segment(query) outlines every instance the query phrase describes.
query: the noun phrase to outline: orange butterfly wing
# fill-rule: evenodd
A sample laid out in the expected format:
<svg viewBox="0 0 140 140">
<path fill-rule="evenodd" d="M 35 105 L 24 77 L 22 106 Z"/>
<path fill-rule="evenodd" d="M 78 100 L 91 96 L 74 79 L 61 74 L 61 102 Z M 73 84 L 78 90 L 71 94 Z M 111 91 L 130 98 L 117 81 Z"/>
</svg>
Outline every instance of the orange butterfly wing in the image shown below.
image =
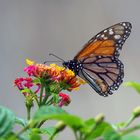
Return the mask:
<svg viewBox="0 0 140 140">
<path fill-rule="evenodd" d="M 96 55 L 101 55 L 112 56 L 114 53 L 115 49 L 114 44 L 116 43 L 112 40 L 105 40 L 101 41 L 98 41 L 92 42 L 86 45 L 86 47 L 78 53 L 76 57 L 74 58 L 77 59 L 88 57 L 93 54 Z"/>
<path fill-rule="evenodd" d="M 131 25 L 129 22 L 123 22 L 114 25 L 102 31 L 95 36 L 96 37 L 91 38 L 88 43 L 84 45 L 83 49 L 76 55 L 74 59 L 79 60 L 89 57 L 93 55 L 98 56 L 113 56 L 118 57 L 119 55 L 119 50 L 123 49 L 122 48 L 122 46 L 129 35 L 131 31 L 132 26 Z"/>
<path fill-rule="evenodd" d="M 97 93 L 101 95 L 106 96 L 109 94 L 112 94 L 112 91 L 118 89 L 118 88 L 122 82 L 122 80 L 124 76 L 124 68 L 122 63 L 118 58 L 123 45 L 125 41 L 129 36 L 132 28 L 131 23 L 127 22 L 123 22 L 114 25 L 104 30 L 99 33 L 94 37 L 90 39 L 88 43 L 84 45 L 83 49 L 74 57 L 74 59 L 83 65 L 83 69 L 78 73 L 79 76 L 89 83 L 89 84 Z"/>
</svg>

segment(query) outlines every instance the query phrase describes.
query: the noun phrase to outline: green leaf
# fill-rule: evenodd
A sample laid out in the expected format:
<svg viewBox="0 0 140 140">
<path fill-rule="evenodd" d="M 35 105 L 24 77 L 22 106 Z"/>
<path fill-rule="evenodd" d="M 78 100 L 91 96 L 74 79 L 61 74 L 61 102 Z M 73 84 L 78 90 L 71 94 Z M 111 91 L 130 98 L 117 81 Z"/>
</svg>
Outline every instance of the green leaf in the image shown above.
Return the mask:
<svg viewBox="0 0 140 140">
<path fill-rule="evenodd" d="M 48 118 L 53 115 L 63 114 L 67 114 L 66 111 L 65 111 L 59 107 L 51 106 L 43 106 L 40 108 L 39 109 L 35 114 L 33 118 L 35 119 L 39 119 Z"/>
<path fill-rule="evenodd" d="M 38 134 L 36 134 L 32 133 L 30 137 L 30 140 L 41 140 L 41 136 Z"/>
<path fill-rule="evenodd" d="M 56 128 L 54 127 L 49 127 L 45 128 L 40 128 L 40 132 L 43 134 L 47 134 L 47 135 L 51 136 L 56 132 Z"/>
<path fill-rule="evenodd" d="M 14 133 L 11 133 L 9 134 L 4 137 L 0 137 L 0 140 L 28 140 L 30 139 L 26 137 L 22 135 L 21 135 L 17 137 L 18 136 Z"/>
<path fill-rule="evenodd" d="M 19 92 L 23 93 L 26 92 L 27 93 L 31 93 L 31 90 L 27 88 L 25 88 Z"/>
<path fill-rule="evenodd" d="M 15 119 L 15 123 L 22 125 L 23 127 L 27 125 L 27 121 L 21 118 L 17 117 Z"/>
<path fill-rule="evenodd" d="M 85 121 L 85 123 L 86 125 L 91 127 L 91 126 L 95 125 L 96 122 L 95 122 L 94 118 L 92 118 Z"/>
<path fill-rule="evenodd" d="M 112 129 L 111 125 L 106 122 L 103 122 L 101 123 L 96 126 L 95 127 L 92 131 L 87 137 L 87 140 L 91 140 L 100 136 L 101 136 L 106 129 L 111 128 Z"/>
<path fill-rule="evenodd" d="M 53 94 L 53 101 L 54 103 L 58 103 L 59 100 L 59 96 L 57 94 Z"/>
<path fill-rule="evenodd" d="M 55 127 L 50 127 L 46 128 L 42 128 L 40 129 L 42 134 L 47 134 L 48 136 L 48 138 L 50 138 L 54 136 L 56 134 L 57 130 Z"/>
<path fill-rule="evenodd" d="M 13 126 L 15 122 L 15 116 L 13 112 L 12 112 L 8 109 L 4 107 L 0 106 L 0 137 L 2 137 L 8 135 L 12 130 Z"/>
<path fill-rule="evenodd" d="M 57 128 L 53 127 L 48 127 L 46 128 L 34 128 L 32 129 L 32 133 L 37 134 L 47 134 L 49 139 L 51 137 L 57 132 Z"/>
<path fill-rule="evenodd" d="M 108 127 L 103 133 L 102 135 L 104 139 L 105 140 L 121 140 L 121 136 L 113 129 L 114 128 Z"/>
<path fill-rule="evenodd" d="M 127 122 L 120 122 L 118 123 L 117 123 L 111 126 L 115 129 L 116 130 L 123 128 L 126 123 Z"/>
<path fill-rule="evenodd" d="M 15 133 L 12 132 L 10 133 L 4 137 L 5 139 L 6 140 L 20 140 L 20 138 L 17 138 L 15 134 Z"/>
<path fill-rule="evenodd" d="M 61 108 L 53 106 L 42 106 L 35 114 L 33 118 L 33 121 L 38 122 L 45 120 L 51 119 L 56 120 L 60 120 L 64 122 L 65 124 L 74 129 L 78 129 L 80 127 L 84 126 L 84 121 L 80 118 L 76 116 L 72 115 L 70 115 L 65 111 Z"/>
<path fill-rule="evenodd" d="M 125 82 L 124 85 L 125 86 L 134 88 L 140 95 L 140 84 L 135 82 Z"/>
<path fill-rule="evenodd" d="M 82 133 L 89 133 L 93 127 L 94 127 L 96 123 L 94 119 L 92 118 L 90 119 L 89 119 L 85 121 L 85 125 L 81 130 Z"/>
<path fill-rule="evenodd" d="M 133 135 L 127 135 L 123 136 L 121 140 L 140 140 L 140 137 Z"/>
<path fill-rule="evenodd" d="M 33 83 L 37 84 L 40 83 L 40 79 L 36 78 L 37 79 L 33 79 Z"/>
</svg>

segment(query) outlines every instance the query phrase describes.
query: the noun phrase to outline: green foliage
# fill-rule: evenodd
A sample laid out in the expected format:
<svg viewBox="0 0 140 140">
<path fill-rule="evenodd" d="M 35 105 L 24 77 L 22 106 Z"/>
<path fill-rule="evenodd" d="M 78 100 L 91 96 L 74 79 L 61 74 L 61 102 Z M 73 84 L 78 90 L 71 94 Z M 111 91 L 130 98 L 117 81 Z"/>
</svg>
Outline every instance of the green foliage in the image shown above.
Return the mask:
<svg viewBox="0 0 140 140">
<path fill-rule="evenodd" d="M 84 125 L 84 121 L 80 118 L 76 116 L 72 115 L 70 115 L 65 111 L 61 108 L 53 106 L 42 106 L 35 114 L 33 118 L 33 121 L 38 122 L 50 119 L 53 120 L 51 119 L 56 120 L 63 121 L 65 124 L 74 129 L 77 129 Z"/>
<path fill-rule="evenodd" d="M 62 109 L 58 107 L 52 106 L 44 106 L 40 107 L 36 113 L 34 115 L 33 119 L 39 119 L 43 120 L 41 119 L 46 119 L 52 116 L 53 115 L 63 114 L 67 114 L 66 111 L 65 111 Z"/>
<path fill-rule="evenodd" d="M 53 135 L 53 133 L 54 135 L 57 130 L 55 127 L 48 127 L 46 128 L 41 128 L 40 131 L 41 134 L 46 134 L 50 137 L 54 136 Z"/>
<path fill-rule="evenodd" d="M 88 134 L 88 137 L 86 137 L 90 140 L 91 138 L 91 140 L 96 138 L 100 136 L 102 136 L 103 133 L 107 131 L 106 130 L 110 129 L 113 130 L 113 129 L 110 124 L 106 123 L 107 122 L 103 122 L 94 127 L 93 131 L 91 132 L 93 133 Z"/>
<path fill-rule="evenodd" d="M 13 112 L 12 112 L 8 109 L 4 107 L 0 106 L 0 137 L 3 137 L 7 135 L 12 132 L 12 129 L 15 122 L 15 116 Z"/>
<path fill-rule="evenodd" d="M 62 131 L 67 127 L 72 128 L 70 129 L 74 132 L 75 138 L 77 140 L 100 140 L 98 139 L 105 140 L 140 140 L 140 136 L 133 135 L 133 131 L 140 130 L 140 124 L 136 124 L 136 125 L 130 127 L 130 124 L 132 124 L 134 120 L 140 117 L 140 107 L 136 107 L 132 112 L 127 120 L 123 122 L 119 122 L 116 124 L 112 124 L 104 120 L 104 115 L 102 114 L 97 115 L 95 118 L 91 118 L 87 120 L 83 120 L 83 119 L 77 116 L 73 115 L 70 114 L 60 107 L 57 107 L 60 105 L 58 104 L 60 100 L 58 94 L 60 90 L 61 92 L 61 88 L 65 89 L 65 87 L 68 88 L 69 84 L 68 86 L 66 82 L 59 82 L 58 84 L 52 81 L 53 80 L 45 81 L 41 80 L 42 86 L 42 91 L 41 89 L 39 100 L 35 93 L 30 90 L 31 89 L 26 88 L 20 92 L 24 93 L 29 93 L 27 97 L 26 95 L 25 102 L 27 108 L 28 120 L 23 119 L 15 116 L 13 112 L 12 113 L 9 109 L 0 106 L 0 140 L 40 140 L 42 139 L 42 135 L 46 135 L 48 139 L 49 140 L 53 140 L 55 139 L 57 134 L 58 134 Z M 139 84 L 135 82 L 128 82 L 124 84 L 133 88 L 140 94 L 140 84 Z M 33 101 L 36 100 L 38 104 L 38 109 L 34 114 L 32 118 L 30 117 L 30 113 L 31 109 L 33 106 Z M 46 122 L 50 121 L 51 120 L 55 120 L 56 124 L 53 126 L 48 127 Z M 15 124 L 18 125 L 22 126 L 20 130 L 17 133 L 13 128 Z M 36 79 L 35 78 L 34 83 L 38 84 L 40 81 L 40 79 Z M 45 98 L 43 98 L 43 94 L 45 91 Z M 44 87 L 47 82 L 48 86 Z M 131 135 L 129 134 L 132 133 Z"/>
<path fill-rule="evenodd" d="M 27 121 L 21 118 L 17 117 L 15 119 L 15 123 L 19 124 L 24 127 L 27 125 Z"/>
<path fill-rule="evenodd" d="M 127 82 L 123 84 L 125 85 L 125 86 L 134 88 L 137 92 L 138 93 L 140 94 L 140 84 L 135 82 Z"/>
<path fill-rule="evenodd" d="M 140 137 L 133 135 L 127 135 L 123 136 L 121 140 L 140 140 Z"/>
<path fill-rule="evenodd" d="M 41 136 L 39 134 L 33 133 L 30 135 L 30 140 L 41 140 Z"/>
<path fill-rule="evenodd" d="M 109 127 L 103 132 L 103 136 L 104 140 L 121 140 L 121 138 L 120 134 L 113 129 L 114 128 Z"/>
</svg>

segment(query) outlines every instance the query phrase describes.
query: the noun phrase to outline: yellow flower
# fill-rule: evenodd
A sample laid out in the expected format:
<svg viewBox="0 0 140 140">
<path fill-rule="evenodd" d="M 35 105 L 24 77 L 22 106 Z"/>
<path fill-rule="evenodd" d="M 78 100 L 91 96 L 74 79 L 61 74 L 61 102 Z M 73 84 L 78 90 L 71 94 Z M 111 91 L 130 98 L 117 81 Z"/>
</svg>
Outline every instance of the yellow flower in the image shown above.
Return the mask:
<svg viewBox="0 0 140 140">
<path fill-rule="evenodd" d="M 65 69 L 64 67 L 60 67 L 57 65 L 53 63 L 49 65 L 51 66 L 49 67 L 55 68 L 57 72 L 58 70 L 59 72 Z"/>
<path fill-rule="evenodd" d="M 75 75 L 75 74 L 72 70 L 66 69 L 67 74 L 71 77 L 74 77 Z"/>
<path fill-rule="evenodd" d="M 79 77 L 78 76 L 78 81 L 80 85 L 85 84 L 86 84 L 86 81 L 82 79 Z"/>
<path fill-rule="evenodd" d="M 75 87 L 77 88 L 73 88 L 73 90 L 77 90 L 76 91 L 80 89 L 79 87 Z"/>
<path fill-rule="evenodd" d="M 30 65 L 34 65 L 35 62 L 30 60 L 31 59 L 26 59 L 26 64 Z"/>
</svg>

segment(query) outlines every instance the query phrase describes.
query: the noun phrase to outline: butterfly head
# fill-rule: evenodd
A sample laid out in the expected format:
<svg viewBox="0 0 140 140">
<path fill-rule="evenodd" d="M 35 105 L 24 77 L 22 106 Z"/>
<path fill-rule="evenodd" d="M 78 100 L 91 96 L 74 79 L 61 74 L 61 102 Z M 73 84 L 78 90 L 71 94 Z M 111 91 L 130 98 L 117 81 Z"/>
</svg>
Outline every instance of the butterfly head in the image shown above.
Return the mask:
<svg viewBox="0 0 140 140">
<path fill-rule="evenodd" d="M 77 76 L 79 72 L 82 68 L 82 64 L 80 63 L 76 60 L 69 60 L 71 61 L 63 62 L 63 66 L 66 68 L 67 68 L 71 70 L 72 70 Z"/>
<path fill-rule="evenodd" d="M 75 67 L 77 63 L 75 61 L 71 60 L 69 61 L 64 61 L 63 64 L 64 67 L 74 71 Z"/>
</svg>

